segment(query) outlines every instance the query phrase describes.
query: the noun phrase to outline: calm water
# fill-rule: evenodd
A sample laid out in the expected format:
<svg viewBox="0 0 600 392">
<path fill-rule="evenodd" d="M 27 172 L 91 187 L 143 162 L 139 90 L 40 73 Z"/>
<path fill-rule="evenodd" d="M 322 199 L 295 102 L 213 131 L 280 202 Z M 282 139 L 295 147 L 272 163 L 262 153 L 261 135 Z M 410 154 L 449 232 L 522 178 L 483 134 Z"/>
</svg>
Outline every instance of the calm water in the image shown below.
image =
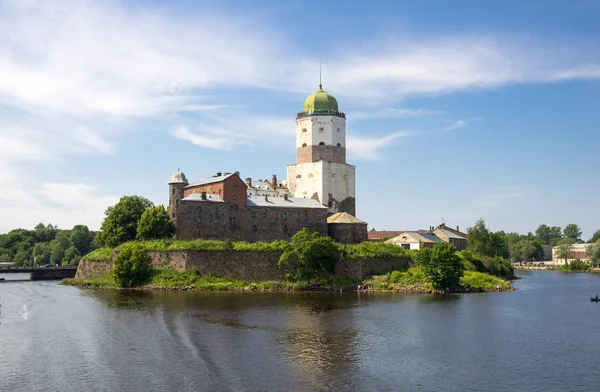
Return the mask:
<svg viewBox="0 0 600 392">
<path fill-rule="evenodd" d="M 0 283 L 0 391 L 279 391 L 348 390 L 371 391 L 594 391 L 600 389 L 600 303 L 590 303 L 589 296 L 600 291 L 600 276 L 593 274 L 564 274 L 542 271 L 522 272 L 515 292 L 442 296 L 417 295 L 302 293 L 197 293 L 163 292 L 140 293 L 62 287 L 53 282 Z"/>
</svg>

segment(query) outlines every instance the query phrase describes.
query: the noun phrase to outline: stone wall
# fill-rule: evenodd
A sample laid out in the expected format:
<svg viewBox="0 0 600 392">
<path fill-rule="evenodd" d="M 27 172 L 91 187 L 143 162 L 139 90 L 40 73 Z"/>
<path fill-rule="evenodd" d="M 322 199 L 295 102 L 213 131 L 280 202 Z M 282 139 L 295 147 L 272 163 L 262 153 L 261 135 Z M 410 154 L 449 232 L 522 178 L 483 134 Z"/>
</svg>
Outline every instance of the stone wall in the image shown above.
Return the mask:
<svg viewBox="0 0 600 392">
<path fill-rule="evenodd" d="M 346 162 L 346 148 L 342 146 L 321 145 L 308 145 L 297 148 L 297 164 L 315 162 L 323 160 L 324 161 L 345 164 Z"/>
<path fill-rule="evenodd" d="M 213 240 L 219 240 L 230 239 L 236 241 L 258 242 L 256 241 L 270 242 L 276 240 L 291 240 L 292 236 L 305 227 L 322 235 L 327 235 L 327 210 L 312 208 L 281 208 L 238 206 L 227 203 L 203 203 L 182 201 L 177 211 L 177 227 L 176 238 L 181 239 L 194 239 L 199 238 Z"/>
<path fill-rule="evenodd" d="M 332 238 L 335 242 L 343 244 L 355 244 L 364 242 L 368 240 L 367 223 L 341 223 L 333 222 L 328 224 L 328 236 Z"/>
<path fill-rule="evenodd" d="M 245 251 L 170 251 L 168 252 L 150 252 L 154 268 L 162 268 L 168 266 L 180 271 L 196 268 L 203 275 L 211 275 L 249 281 L 284 280 L 284 274 L 277 265 L 281 252 Z M 409 264 L 409 259 L 343 259 L 338 262 L 333 276 L 337 278 L 348 277 L 363 279 L 370 274 L 377 271 L 383 271 L 395 268 L 407 268 Z M 82 259 L 77 270 L 76 279 L 109 273 L 113 265 L 112 261 L 91 261 Z"/>
<path fill-rule="evenodd" d="M 90 277 L 95 276 L 106 274 L 110 272 L 113 266 L 112 260 L 108 261 L 93 261 L 82 258 L 79 263 L 75 277 L 77 279 L 82 279 Z"/>
</svg>

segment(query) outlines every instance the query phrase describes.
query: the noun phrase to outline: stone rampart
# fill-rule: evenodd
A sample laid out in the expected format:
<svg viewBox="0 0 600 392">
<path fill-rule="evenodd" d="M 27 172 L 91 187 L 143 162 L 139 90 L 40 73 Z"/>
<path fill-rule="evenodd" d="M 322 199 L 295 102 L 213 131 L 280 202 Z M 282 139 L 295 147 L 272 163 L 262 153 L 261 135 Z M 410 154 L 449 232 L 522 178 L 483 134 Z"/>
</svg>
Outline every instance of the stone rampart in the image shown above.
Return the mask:
<svg viewBox="0 0 600 392">
<path fill-rule="evenodd" d="M 203 275 L 211 275 L 249 281 L 284 280 L 284 273 L 277 265 L 281 252 L 248 251 L 154 251 L 150 253 L 154 268 L 171 267 L 179 271 L 197 269 Z M 343 259 L 337 262 L 334 278 L 349 277 L 363 279 L 374 272 L 389 270 L 393 268 L 408 268 L 410 260 L 406 259 L 392 258 L 394 259 Z M 113 265 L 112 261 L 93 261 L 82 259 L 78 268 L 76 278 L 85 278 L 110 272 Z"/>
</svg>

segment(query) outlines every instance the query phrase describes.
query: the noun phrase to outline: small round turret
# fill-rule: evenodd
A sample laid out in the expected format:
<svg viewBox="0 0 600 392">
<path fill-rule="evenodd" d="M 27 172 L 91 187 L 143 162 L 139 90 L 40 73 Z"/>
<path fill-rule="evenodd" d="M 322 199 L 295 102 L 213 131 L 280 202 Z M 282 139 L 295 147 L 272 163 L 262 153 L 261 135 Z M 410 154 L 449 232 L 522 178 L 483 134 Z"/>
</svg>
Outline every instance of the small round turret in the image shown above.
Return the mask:
<svg viewBox="0 0 600 392">
<path fill-rule="evenodd" d="M 178 169 L 171 177 L 171 179 L 169 182 L 169 184 L 177 183 L 181 183 L 188 184 L 188 181 L 184 173 L 182 172 Z"/>
</svg>

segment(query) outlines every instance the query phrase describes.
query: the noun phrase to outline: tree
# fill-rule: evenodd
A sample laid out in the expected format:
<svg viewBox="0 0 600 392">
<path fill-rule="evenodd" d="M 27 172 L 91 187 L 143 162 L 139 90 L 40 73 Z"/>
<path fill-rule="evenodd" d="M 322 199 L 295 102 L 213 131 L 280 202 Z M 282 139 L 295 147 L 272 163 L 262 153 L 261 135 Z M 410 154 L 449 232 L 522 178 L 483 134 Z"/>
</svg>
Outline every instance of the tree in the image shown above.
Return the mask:
<svg viewBox="0 0 600 392">
<path fill-rule="evenodd" d="M 63 261 L 63 265 L 73 266 L 77 266 L 81 257 L 81 255 L 78 250 L 75 246 L 72 246 L 66 250 L 64 254 Z"/>
<path fill-rule="evenodd" d="M 137 240 L 146 240 L 155 239 L 170 238 L 175 234 L 176 228 L 167 210 L 162 204 L 158 206 L 152 206 L 146 209 L 139 220 L 137 228 Z"/>
<path fill-rule="evenodd" d="M 597 267 L 600 266 L 600 239 L 596 240 L 592 245 L 588 246 L 587 251 L 586 249 L 587 254 L 590 258 L 591 263 L 593 267 Z"/>
<path fill-rule="evenodd" d="M 562 232 L 560 226 L 554 226 L 550 227 L 544 224 L 542 224 L 536 229 L 535 234 L 537 238 L 541 244 L 551 244 L 552 241 L 556 242 L 558 239 L 562 238 Z"/>
<path fill-rule="evenodd" d="M 50 260 L 52 251 L 49 243 L 45 242 L 41 242 L 43 243 L 38 243 L 34 246 L 33 251 L 34 264 L 38 265 L 44 265 L 50 263 Z"/>
<path fill-rule="evenodd" d="M 576 242 L 581 242 L 581 238 L 582 232 L 579 226 L 575 224 L 568 224 L 564 229 L 563 231 L 564 237 L 573 239 Z"/>
<path fill-rule="evenodd" d="M 316 232 L 311 233 L 305 228 L 293 235 L 291 244 L 285 249 L 280 258 L 278 265 L 286 270 L 286 279 L 289 281 L 306 281 L 310 282 L 318 272 L 322 271 L 330 273 L 334 272 L 339 253 L 338 249 L 331 238 L 327 236 L 322 236 Z"/>
<path fill-rule="evenodd" d="M 70 233 L 66 231 L 59 231 L 56 236 L 55 239 L 50 242 L 51 251 L 52 251 L 50 260 L 52 264 L 56 264 L 61 265 L 65 256 L 65 251 L 73 245 L 70 239 Z"/>
<path fill-rule="evenodd" d="M 536 260 L 540 260 L 544 257 L 544 252 L 542 247 L 537 241 L 533 241 L 528 239 L 523 239 L 515 243 L 510 245 L 510 257 L 515 261 L 525 261 L 534 259 Z"/>
<path fill-rule="evenodd" d="M 575 242 L 575 240 L 569 237 L 567 237 L 559 241 L 557 246 L 559 247 L 557 253 L 557 258 L 560 259 L 564 259 L 565 261 L 565 265 L 568 264 L 568 260 L 572 258 L 573 254 L 573 245 Z"/>
<path fill-rule="evenodd" d="M 597 230 L 593 235 L 591 239 L 587 242 L 590 243 L 596 243 L 599 239 L 600 241 L 600 230 Z"/>
<path fill-rule="evenodd" d="M 499 232 L 490 233 L 488 241 L 488 246 L 486 250 L 486 255 L 494 257 L 499 256 L 505 258 L 510 258 L 509 247 L 507 235 L 502 231 L 497 231 Z"/>
<path fill-rule="evenodd" d="M 45 225 L 42 223 L 40 223 L 34 227 L 34 233 L 36 242 L 48 242 L 52 241 L 55 237 L 57 233 L 57 229 L 51 224 Z"/>
<path fill-rule="evenodd" d="M 16 265 L 33 265 L 33 260 L 32 255 L 34 244 L 32 240 L 25 240 L 18 245 L 17 250 L 14 256 L 13 260 Z"/>
<path fill-rule="evenodd" d="M 93 234 L 89 230 L 87 226 L 83 225 L 76 225 L 71 229 L 70 239 L 74 246 L 77 250 L 80 255 L 84 255 L 89 253 L 92 248 Z"/>
<path fill-rule="evenodd" d="M 459 285 L 460 279 L 463 275 L 464 267 L 460 258 L 456 253 L 454 245 L 445 242 L 435 243 L 433 249 L 426 248 L 419 251 L 416 256 L 417 265 L 436 289 L 452 288 Z"/>
<path fill-rule="evenodd" d="M 115 281 L 120 287 L 133 287 L 145 283 L 151 277 L 152 269 L 152 261 L 147 251 L 138 243 L 133 243 L 124 245 L 115 259 L 112 273 Z"/>
<path fill-rule="evenodd" d="M 485 255 L 487 252 L 489 241 L 490 232 L 487 228 L 483 219 L 479 219 L 474 226 L 467 229 L 468 239 L 468 247 L 472 252 L 476 254 Z"/>
<path fill-rule="evenodd" d="M 99 246 L 103 246 L 114 247 L 128 241 L 136 240 L 138 223 L 142 215 L 147 208 L 153 205 L 148 199 L 135 195 L 133 196 L 125 196 L 121 198 L 117 204 L 107 209 L 105 213 L 106 217 L 101 226 L 101 232 L 97 234 L 95 240 Z"/>
</svg>

